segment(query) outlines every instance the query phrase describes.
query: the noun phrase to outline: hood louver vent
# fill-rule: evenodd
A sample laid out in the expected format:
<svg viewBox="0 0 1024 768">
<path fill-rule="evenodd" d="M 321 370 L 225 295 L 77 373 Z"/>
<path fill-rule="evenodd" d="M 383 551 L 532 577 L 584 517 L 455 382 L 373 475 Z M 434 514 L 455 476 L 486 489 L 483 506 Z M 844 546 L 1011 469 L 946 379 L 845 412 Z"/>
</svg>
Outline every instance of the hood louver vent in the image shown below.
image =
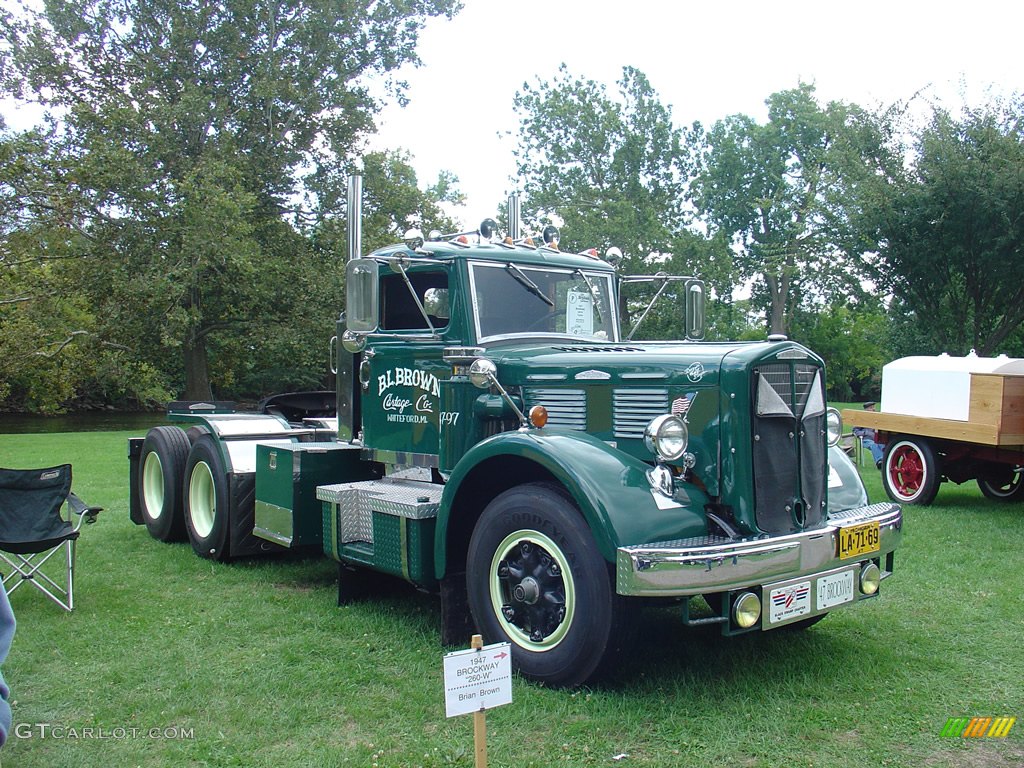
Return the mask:
<svg viewBox="0 0 1024 768">
<path fill-rule="evenodd" d="M 524 393 L 524 397 L 527 410 L 535 405 L 541 405 L 548 411 L 548 425 L 558 427 L 585 431 L 587 424 L 587 404 L 585 391 L 581 389 L 539 388 L 527 388 Z"/>
<path fill-rule="evenodd" d="M 669 412 L 669 401 L 668 390 L 663 388 L 623 388 L 613 390 L 613 428 L 615 437 L 621 439 L 642 439 L 647 425 L 655 417 Z"/>
</svg>

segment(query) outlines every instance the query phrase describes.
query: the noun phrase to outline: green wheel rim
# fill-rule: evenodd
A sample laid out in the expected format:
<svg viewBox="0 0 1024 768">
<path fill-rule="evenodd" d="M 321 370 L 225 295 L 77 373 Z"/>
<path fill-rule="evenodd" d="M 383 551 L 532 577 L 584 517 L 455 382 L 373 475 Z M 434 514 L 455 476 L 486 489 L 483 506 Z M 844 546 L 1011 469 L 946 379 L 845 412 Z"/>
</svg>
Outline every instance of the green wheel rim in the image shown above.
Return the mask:
<svg viewBox="0 0 1024 768">
<path fill-rule="evenodd" d="M 164 478 L 162 462 L 156 451 L 148 453 L 143 466 L 142 479 L 142 495 L 145 514 L 152 520 L 157 521 L 162 516 L 165 497 Z"/>
<path fill-rule="evenodd" d="M 190 517 L 194 531 L 199 538 L 205 538 L 209 536 L 213 529 L 216 512 L 216 493 L 214 479 L 209 466 L 203 461 L 196 463 L 192 471 L 189 484 L 189 507 Z"/>
<path fill-rule="evenodd" d="M 495 550 L 490 569 L 489 592 L 493 611 L 506 635 L 517 645 L 527 650 L 537 652 L 551 651 L 565 639 L 573 623 L 576 606 L 575 586 L 568 560 L 555 542 L 544 534 L 534 530 L 523 529 L 507 535 Z"/>
</svg>

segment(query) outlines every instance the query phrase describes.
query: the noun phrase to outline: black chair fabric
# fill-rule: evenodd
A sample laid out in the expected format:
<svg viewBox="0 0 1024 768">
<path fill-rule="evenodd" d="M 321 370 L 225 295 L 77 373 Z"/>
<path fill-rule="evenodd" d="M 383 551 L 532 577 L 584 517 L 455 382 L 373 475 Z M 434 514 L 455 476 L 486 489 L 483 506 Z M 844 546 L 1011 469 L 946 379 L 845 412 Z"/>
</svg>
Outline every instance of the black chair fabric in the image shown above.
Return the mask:
<svg viewBox="0 0 1024 768">
<path fill-rule="evenodd" d="M 72 468 L 70 463 L 58 466 L 40 469 L 0 469 L 0 549 L 16 554 L 39 553 L 50 549 L 64 541 L 76 539 L 80 533 L 61 515 L 61 508 L 70 495 L 72 480 Z"/>
</svg>

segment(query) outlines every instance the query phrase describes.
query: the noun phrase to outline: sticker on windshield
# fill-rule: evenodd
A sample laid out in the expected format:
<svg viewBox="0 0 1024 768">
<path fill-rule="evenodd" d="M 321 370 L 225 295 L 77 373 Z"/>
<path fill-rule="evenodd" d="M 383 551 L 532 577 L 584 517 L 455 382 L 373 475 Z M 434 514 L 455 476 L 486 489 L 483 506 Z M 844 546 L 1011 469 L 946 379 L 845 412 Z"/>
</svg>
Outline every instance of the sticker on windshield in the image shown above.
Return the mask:
<svg viewBox="0 0 1024 768">
<path fill-rule="evenodd" d="M 570 290 L 567 294 L 566 321 L 567 332 L 574 335 L 592 336 L 594 331 L 593 322 L 594 318 L 593 305 L 593 296 L 588 292 Z"/>
</svg>

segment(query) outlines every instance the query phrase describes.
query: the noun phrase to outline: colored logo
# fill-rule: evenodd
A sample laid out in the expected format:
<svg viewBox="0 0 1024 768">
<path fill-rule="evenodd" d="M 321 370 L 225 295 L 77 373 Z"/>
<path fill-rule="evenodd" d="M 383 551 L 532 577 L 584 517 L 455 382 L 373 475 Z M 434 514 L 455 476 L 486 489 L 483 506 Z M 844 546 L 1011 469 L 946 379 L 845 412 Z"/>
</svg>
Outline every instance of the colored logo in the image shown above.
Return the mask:
<svg viewBox="0 0 1024 768">
<path fill-rule="evenodd" d="M 689 409 L 695 396 L 695 392 L 673 400 L 671 404 L 671 413 L 675 415 L 685 416 Z"/>
<path fill-rule="evenodd" d="M 1004 738 L 1008 735 L 1016 720 L 1016 717 L 953 717 L 948 719 L 940 734 L 943 737 L 982 738 Z"/>
<path fill-rule="evenodd" d="M 775 606 L 779 608 L 791 608 L 797 602 L 801 602 L 807 599 L 810 589 L 808 584 L 804 583 L 772 594 L 772 601 Z"/>
</svg>

